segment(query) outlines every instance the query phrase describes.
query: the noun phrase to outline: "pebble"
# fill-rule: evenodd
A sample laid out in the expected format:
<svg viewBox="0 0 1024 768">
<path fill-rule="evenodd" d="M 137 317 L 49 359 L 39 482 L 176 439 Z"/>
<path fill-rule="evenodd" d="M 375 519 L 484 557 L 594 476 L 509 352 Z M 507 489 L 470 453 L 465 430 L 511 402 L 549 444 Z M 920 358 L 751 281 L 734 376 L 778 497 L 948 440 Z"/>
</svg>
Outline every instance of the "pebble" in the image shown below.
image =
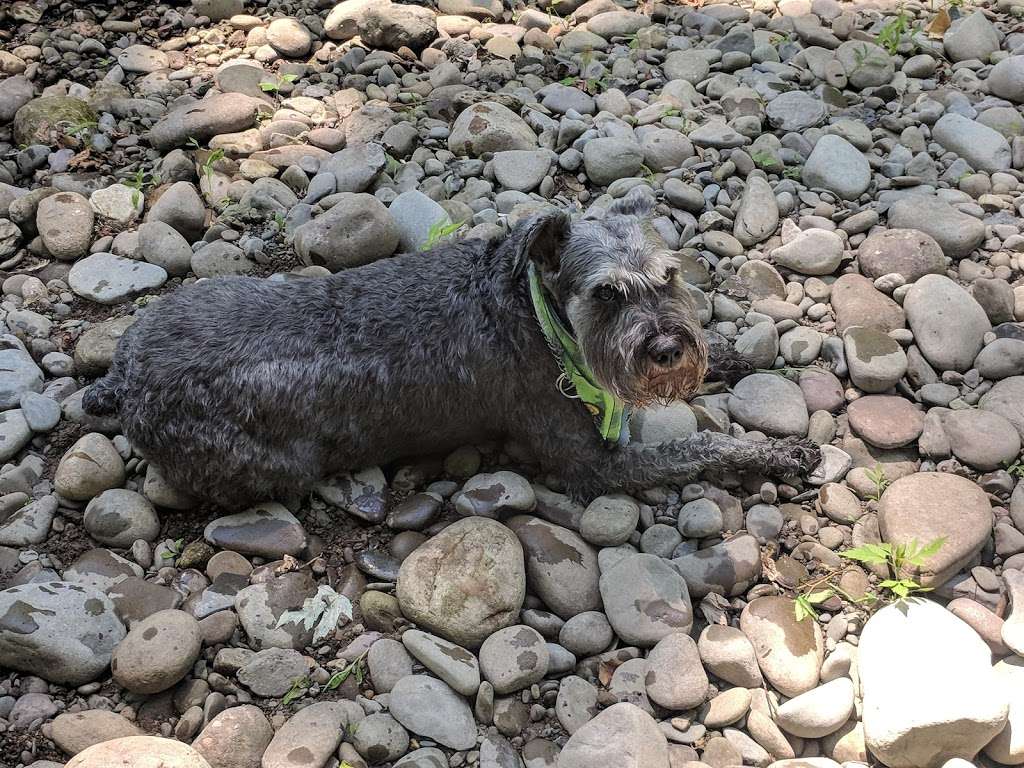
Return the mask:
<svg viewBox="0 0 1024 768">
<path fill-rule="evenodd" d="M 135 624 L 114 650 L 111 665 L 114 680 L 120 685 L 135 693 L 152 694 L 166 690 L 181 680 L 191 669 L 201 650 L 201 638 L 198 622 L 185 612 L 177 610 L 168 610 L 158 612 Z"/>
<path fill-rule="evenodd" d="M 398 578 L 397 595 L 403 614 L 421 626 L 459 645 L 476 649 L 493 632 L 513 624 L 524 601 L 526 578 L 523 549 L 515 535 L 498 522 L 486 518 L 472 517 L 456 522 L 413 552 L 402 563 Z"/>
<path fill-rule="evenodd" d="M 4 617 L 0 627 L 0 663 L 9 668 L 33 674 L 55 683 L 76 686 L 91 682 L 106 670 L 115 647 L 126 636 L 125 628 L 116 615 L 113 603 L 102 592 L 91 586 L 66 582 L 44 582 L 11 587 L 0 592 L 0 616 Z"/>
<path fill-rule="evenodd" d="M 391 692 L 390 709 L 392 716 L 411 732 L 455 750 L 465 750 L 473 748 L 476 743 L 476 727 L 468 703 L 442 681 L 423 675 L 410 675 L 397 682 Z"/>
<path fill-rule="evenodd" d="M 617 635 L 625 642 L 643 647 L 651 647 L 667 635 L 689 631 L 693 621 L 692 609 L 686 583 L 679 573 L 655 555 L 634 554 L 626 557 L 601 575 L 600 589 L 606 615 Z"/>
<path fill-rule="evenodd" d="M 795 697 L 816 687 L 824 655 L 823 638 L 819 627 L 813 620 L 797 621 L 791 600 L 781 597 L 770 596 L 756 598 L 741 612 L 740 629 L 752 643 L 762 673 L 768 682 L 785 696 Z"/>
</svg>

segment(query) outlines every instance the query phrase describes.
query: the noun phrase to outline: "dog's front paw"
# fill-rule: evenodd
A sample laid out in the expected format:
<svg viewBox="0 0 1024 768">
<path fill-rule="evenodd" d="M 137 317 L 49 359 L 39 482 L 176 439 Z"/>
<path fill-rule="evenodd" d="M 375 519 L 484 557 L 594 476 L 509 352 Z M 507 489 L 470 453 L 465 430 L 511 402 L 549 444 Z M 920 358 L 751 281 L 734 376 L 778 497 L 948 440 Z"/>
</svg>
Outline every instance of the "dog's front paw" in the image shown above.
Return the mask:
<svg viewBox="0 0 1024 768">
<path fill-rule="evenodd" d="M 773 442 L 773 449 L 769 461 L 769 471 L 773 474 L 785 477 L 792 476 L 803 476 L 811 473 L 819 466 L 822 460 L 822 452 L 820 446 L 808 439 L 784 438 Z"/>
</svg>

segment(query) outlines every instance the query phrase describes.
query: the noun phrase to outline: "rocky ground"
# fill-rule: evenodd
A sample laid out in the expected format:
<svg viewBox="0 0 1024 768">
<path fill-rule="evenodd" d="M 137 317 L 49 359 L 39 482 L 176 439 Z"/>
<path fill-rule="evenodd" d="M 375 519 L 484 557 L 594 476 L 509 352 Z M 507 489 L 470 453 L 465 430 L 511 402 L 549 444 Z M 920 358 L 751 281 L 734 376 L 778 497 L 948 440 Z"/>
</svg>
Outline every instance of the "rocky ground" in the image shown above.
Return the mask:
<svg viewBox="0 0 1024 768">
<path fill-rule="evenodd" d="M 18 1 L 0 6 L 0 315 L 0 752 L 0 766 L 198 768 L 460 768 L 641 768 L 878 765 L 894 768 L 1024 764 L 1024 235 L 1024 41 L 1022 0 L 975 6 L 756 0 L 694 7 L 660 2 L 447 0 L 409 5 L 379 0 L 194 0 L 194 4 Z M 541 206 L 601 207 L 635 189 L 658 200 L 655 229 L 678 255 L 707 326 L 729 338 L 758 370 L 728 390 L 712 387 L 689 403 L 637 414 L 633 438 L 649 443 L 707 428 L 749 437 L 806 435 L 824 447 L 823 467 L 793 485 L 747 475 L 575 504 L 514 445 L 465 446 L 446 456 L 331 479 L 294 509 L 272 502 L 231 517 L 174 493 L 111 423 L 82 414 L 82 389 L 109 365 L 114 344 L 139 311 L 159 311 L 159 295 L 202 278 L 252 273 L 276 280 L 309 279 L 453 237 L 497 238 Z"/>
</svg>

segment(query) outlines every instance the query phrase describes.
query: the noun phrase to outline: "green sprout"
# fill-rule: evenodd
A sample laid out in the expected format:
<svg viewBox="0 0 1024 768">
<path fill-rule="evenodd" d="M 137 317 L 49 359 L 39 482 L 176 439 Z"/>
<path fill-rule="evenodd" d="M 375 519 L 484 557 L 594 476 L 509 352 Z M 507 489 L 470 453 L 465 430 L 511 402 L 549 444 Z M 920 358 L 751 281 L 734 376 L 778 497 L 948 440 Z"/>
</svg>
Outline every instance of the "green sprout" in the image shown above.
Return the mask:
<svg viewBox="0 0 1024 768">
<path fill-rule="evenodd" d="M 353 676 L 358 686 L 362 686 L 364 678 L 362 663 L 368 652 L 364 652 L 352 662 L 341 670 L 335 673 L 328 681 L 325 685 L 325 690 L 333 690 L 339 687 L 347 680 L 349 676 Z"/>
<path fill-rule="evenodd" d="M 282 699 L 282 704 L 286 706 L 299 697 L 310 687 L 310 679 L 306 677 L 298 677 L 293 680 L 289 690 Z"/>
<path fill-rule="evenodd" d="M 431 225 L 428 231 L 427 239 L 420 249 L 422 251 L 430 250 L 439 244 L 441 240 L 456 232 L 466 222 L 447 222 L 443 219 Z"/>
<path fill-rule="evenodd" d="M 162 553 L 162 559 L 171 560 L 181 554 L 184 544 L 184 538 L 178 538 L 170 546 L 169 544 L 167 551 Z"/>
<path fill-rule="evenodd" d="M 261 82 L 259 85 L 261 91 L 271 93 L 276 93 L 280 91 L 285 84 L 289 84 L 293 82 L 297 79 L 297 75 L 293 74 L 286 74 L 282 75 L 278 75 L 276 82 L 271 81 Z"/>
<path fill-rule="evenodd" d="M 894 55 L 897 51 L 903 36 L 910 28 L 910 17 L 905 11 L 900 11 L 898 15 L 886 23 L 880 30 L 875 39 L 876 44 L 886 50 L 890 55 Z"/>
<path fill-rule="evenodd" d="M 921 546 L 915 539 L 908 544 L 892 544 L 888 543 L 868 544 L 839 553 L 840 557 L 869 565 L 884 565 L 889 573 L 889 577 L 881 581 L 877 587 L 884 592 L 880 595 L 869 590 L 863 597 L 855 598 L 832 581 L 837 574 L 833 572 L 802 586 L 800 593 L 794 598 L 794 610 L 797 621 L 801 621 L 808 617 L 818 618 L 817 606 L 834 596 L 838 595 L 855 604 L 874 604 L 882 601 L 897 602 L 919 593 L 930 591 L 931 587 L 923 587 L 915 580 L 903 577 L 903 571 L 907 566 L 922 567 L 926 559 L 935 555 L 945 543 L 945 538 L 939 538 Z"/>
<path fill-rule="evenodd" d="M 877 502 L 880 500 L 881 496 L 891 483 L 887 477 L 883 468 L 879 463 L 872 468 L 865 470 L 865 474 L 875 487 L 874 493 L 868 499 Z"/>
</svg>

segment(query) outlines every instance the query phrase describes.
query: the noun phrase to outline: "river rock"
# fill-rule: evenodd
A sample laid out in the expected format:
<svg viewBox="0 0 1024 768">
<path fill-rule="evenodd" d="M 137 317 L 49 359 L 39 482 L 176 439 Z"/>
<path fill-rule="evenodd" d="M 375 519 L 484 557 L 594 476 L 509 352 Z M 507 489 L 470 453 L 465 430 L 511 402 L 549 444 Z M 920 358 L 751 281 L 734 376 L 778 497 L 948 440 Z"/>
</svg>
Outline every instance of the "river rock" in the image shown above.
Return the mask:
<svg viewBox="0 0 1024 768">
<path fill-rule="evenodd" d="M 1008 701 L 991 666 L 991 651 L 972 628 L 939 605 L 927 599 L 917 598 L 882 608 L 870 618 L 863 629 L 859 646 L 858 664 L 863 694 L 863 723 L 867 748 L 890 768 L 938 768 L 953 757 L 970 761 L 1007 723 Z"/>
<path fill-rule="evenodd" d="M 122 766 L 134 768 L 211 768 L 210 764 L 196 751 L 191 747 L 178 741 L 152 736 L 128 736 L 94 745 L 75 756 L 66 764 L 66 768 L 118 768 Z"/>
<path fill-rule="evenodd" d="M 983 241 L 985 234 L 984 224 L 977 218 L 961 212 L 939 198 L 923 195 L 910 195 L 895 201 L 889 209 L 888 221 L 890 228 L 918 229 L 931 236 L 939 245 L 946 256 L 957 260 L 968 256 Z"/>
<path fill-rule="evenodd" d="M 396 683 L 390 694 L 390 712 L 395 719 L 411 732 L 437 742 L 454 750 L 472 749 L 476 743 L 476 729 L 472 714 L 467 702 L 442 681 L 423 675 L 409 675 Z"/>
<path fill-rule="evenodd" d="M 969 369 L 984 343 L 983 338 L 992 328 L 984 310 L 968 292 L 944 275 L 925 275 L 912 286 L 905 297 L 904 308 L 918 346 L 928 362 L 941 371 L 953 370 L 962 372 Z"/>
<path fill-rule="evenodd" d="M 617 635 L 625 642 L 643 647 L 651 647 L 668 634 L 689 631 L 694 619 L 686 583 L 676 570 L 658 556 L 645 554 L 628 555 L 600 576 L 600 589 L 606 614 Z"/>
<path fill-rule="evenodd" d="M 76 686 L 92 681 L 102 674 L 109 664 L 114 647 L 126 636 L 125 628 L 117 617 L 114 605 L 107 596 L 95 588 L 66 582 L 50 582 L 16 586 L 0 592 L 0 663 L 9 668 L 37 675 L 54 683 Z"/>
<path fill-rule="evenodd" d="M 593 768 L 597 766 L 615 766 L 619 768 L 669 768 L 668 746 L 665 737 L 651 716 L 635 705 L 628 703 L 617 703 L 606 709 L 572 735 L 558 756 L 558 768 Z"/>
<path fill-rule="evenodd" d="M 792 381 L 773 374 L 755 373 L 744 378 L 734 386 L 728 401 L 729 410 L 732 417 L 746 428 L 759 430 L 773 436 L 806 436 L 809 416 L 800 387 Z"/>
<path fill-rule="evenodd" d="M 779 595 L 755 598 L 741 611 L 740 628 L 753 645 L 761 671 L 769 683 L 785 696 L 794 697 L 811 690 L 817 686 L 824 653 L 822 633 L 816 621 L 812 619 L 797 621 L 791 599 Z"/>
<path fill-rule="evenodd" d="M 188 674 L 200 653 L 202 642 L 198 621 L 190 615 L 181 610 L 167 610 L 157 612 L 135 624 L 127 635 L 114 650 L 111 666 L 114 680 L 120 685 L 135 693 L 152 694 L 168 689 Z"/>
<path fill-rule="evenodd" d="M 580 613 L 601 609 L 601 598 L 597 554 L 594 548 L 573 531 L 535 517 L 517 516 L 507 522 L 522 544 L 526 559 L 527 583 L 532 593 L 541 598 L 547 607 L 563 619 L 568 619 Z"/>
<path fill-rule="evenodd" d="M 296 252 L 308 264 L 322 266 L 334 271 L 344 268 L 363 265 L 391 255 L 399 244 L 400 233 L 387 208 L 373 195 L 362 193 L 340 193 L 337 201 L 328 211 L 301 225 L 296 229 L 294 239 Z"/>
<path fill-rule="evenodd" d="M 475 649 L 493 632 L 515 623 L 525 596 L 526 579 L 523 548 L 514 534 L 502 524 L 486 518 L 472 517 L 456 522 L 418 548 L 403 561 L 398 577 L 397 596 L 404 615 L 419 625 L 460 645 Z"/>
<path fill-rule="evenodd" d="M 858 149 L 840 136 L 827 133 L 818 140 L 803 169 L 803 181 L 807 186 L 824 188 L 834 193 L 843 200 L 855 200 L 866 191 L 871 181 L 871 171 L 867 159 Z"/>
<path fill-rule="evenodd" d="M 938 552 L 927 560 L 922 568 L 908 569 L 909 576 L 925 586 L 941 585 L 973 559 L 989 539 L 992 526 L 991 506 L 985 493 L 974 482 L 948 473 L 929 472 L 912 474 L 895 480 L 884 492 L 879 504 L 878 517 L 879 530 L 884 541 L 899 543 L 917 542 L 922 546 L 942 537 L 946 540 Z"/>
<path fill-rule="evenodd" d="M 461 112 L 452 127 L 448 142 L 448 149 L 457 154 L 477 157 L 488 152 L 492 153 L 501 151 L 534 149 L 538 143 L 533 131 L 525 121 L 506 107 L 493 101 L 485 101 L 470 106 Z"/>
</svg>

